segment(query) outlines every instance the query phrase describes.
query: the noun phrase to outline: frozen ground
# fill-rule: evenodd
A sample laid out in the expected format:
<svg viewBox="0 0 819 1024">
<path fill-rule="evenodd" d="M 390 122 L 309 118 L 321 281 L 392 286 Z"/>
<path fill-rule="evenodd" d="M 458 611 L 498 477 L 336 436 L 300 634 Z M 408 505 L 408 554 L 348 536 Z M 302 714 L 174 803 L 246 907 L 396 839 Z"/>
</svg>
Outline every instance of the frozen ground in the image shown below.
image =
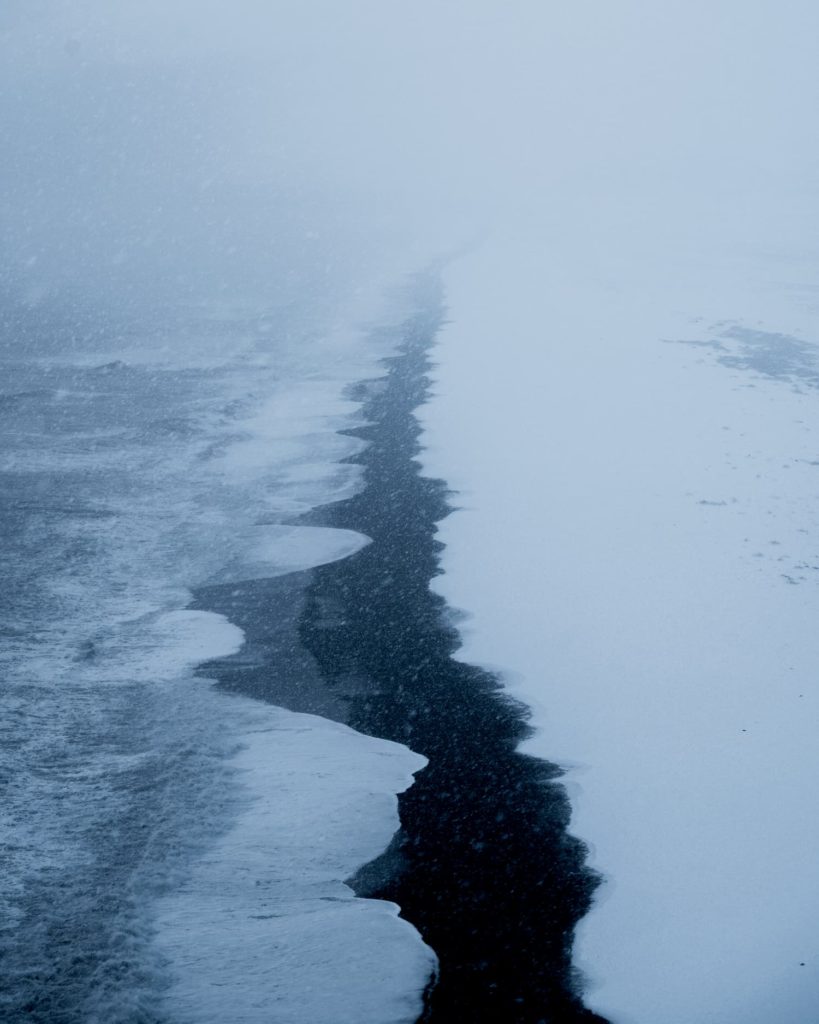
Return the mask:
<svg viewBox="0 0 819 1024">
<path fill-rule="evenodd" d="M 511 691 L 532 706 L 537 731 L 526 749 L 567 766 L 575 833 L 587 841 L 606 882 L 579 933 L 576 960 L 590 979 L 589 1004 L 618 1024 L 769 1024 L 805 1024 L 819 1008 L 817 825 L 819 610 L 819 320 L 810 259 L 779 258 L 680 232 L 674 239 L 616 224 L 585 227 L 567 221 L 542 234 L 526 229 L 496 235 L 446 269 L 450 323 L 440 339 L 435 399 L 421 410 L 426 442 L 425 471 L 450 481 L 461 508 L 441 524 L 444 574 L 437 586 L 451 604 L 468 612 L 460 658 L 504 671 Z"/>
</svg>

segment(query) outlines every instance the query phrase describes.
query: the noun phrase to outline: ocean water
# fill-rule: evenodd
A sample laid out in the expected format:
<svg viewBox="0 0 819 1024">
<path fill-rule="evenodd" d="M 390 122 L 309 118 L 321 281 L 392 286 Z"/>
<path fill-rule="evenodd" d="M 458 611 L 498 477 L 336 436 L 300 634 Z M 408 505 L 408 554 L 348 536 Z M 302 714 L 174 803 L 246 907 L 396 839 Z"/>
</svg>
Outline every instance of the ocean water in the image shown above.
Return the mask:
<svg viewBox="0 0 819 1024">
<path fill-rule="evenodd" d="M 357 405 L 345 397 L 346 384 L 377 372 L 378 344 L 357 326 L 359 313 L 314 305 L 273 309 L 200 306 L 94 332 L 66 332 L 46 309 L 31 308 L 9 319 L 0 352 L 0 467 L 2 730 L 0 743 L 1 941 L 0 1015 L 9 1022 L 112 1022 L 414 1020 L 435 958 L 386 902 L 357 900 L 342 880 L 385 847 L 397 826 L 396 797 L 425 762 L 401 745 L 364 737 L 345 727 L 222 692 L 195 670 L 198 663 L 240 651 L 243 633 L 223 615 L 188 608 L 192 587 L 290 572 L 344 557 L 368 541 L 350 531 L 289 526 L 287 521 L 321 503 L 349 495 L 359 486 L 358 468 L 341 463 L 360 443 L 336 432 L 356 420 Z"/>
</svg>

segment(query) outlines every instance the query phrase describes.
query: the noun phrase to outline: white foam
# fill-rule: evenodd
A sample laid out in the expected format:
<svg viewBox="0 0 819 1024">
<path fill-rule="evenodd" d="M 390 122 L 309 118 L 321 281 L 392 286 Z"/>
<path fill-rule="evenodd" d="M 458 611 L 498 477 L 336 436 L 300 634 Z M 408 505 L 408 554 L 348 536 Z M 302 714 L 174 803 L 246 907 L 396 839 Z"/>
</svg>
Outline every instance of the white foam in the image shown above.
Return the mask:
<svg viewBox="0 0 819 1024">
<path fill-rule="evenodd" d="M 94 644 L 93 659 L 88 671 L 112 680 L 119 679 L 130 683 L 139 680 L 157 684 L 171 682 L 205 661 L 228 656 L 239 651 L 244 641 L 244 633 L 223 615 L 199 610 L 180 609 L 158 614 L 151 614 L 120 625 L 97 638 Z"/>
<path fill-rule="evenodd" d="M 157 1016 L 164 983 L 170 1020 L 206 1020 L 202 991 L 224 1020 L 261 1019 L 266 1005 L 313 1022 L 337 1008 L 340 983 L 348 1020 L 413 1020 L 435 958 L 390 904 L 356 900 L 342 880 L 360 864 L 381 852 L 397 826 L 396 797 L 422 763 L 409 751 L 321 721 L 224 695 L 191 673 L 195 664 L 239 651 L 243 633 L 222 615 L 185 608 L 197 584 L 278 575 L 350 556 L 368 542 L 353 531 L 286 525 L 286 520 L 319 504 L 351 495 L 360 484 L 360 468 L 339 463 L 362 445 L 336 431 L 355 425 L 356 405 L 343 396 L 350 382 L 379 373 L 378 361 L 388 350 L 368 342 L 359 330 L 330 327 L 315 335 L 210 338 L 200 353 L 195 333 L 177 346 L 145 345 L 139 359 L 124 363 L 132 350 L 110 353 L 111 372 L 95 374 L 99 351 L 32 361 L 25 374 L 45 383 L 31 422 L 4 440 L 3 465 L 13 473 L 32 526 L 12 568 L 26 598 L 15 606 L 15 641 L 5 646 L 2 766 L 10 782 L 0 809 L 1 827 L 15 838 L 3 868 L 3 936 L 15 985 L 0 997 L 0 1010 L 27 1002 L 32 969 L 69 979 L 60 989 L 61 1006 L 90 1024 Z M 25 915 L 26 898 L 49 908 L 47 919 Z M 285 913 L 266 919 L 274 891 Z M 108 886 L 116 887 L 116 914 L 109 913 Z M 59 948 L 46 946 L 47 933 L 66 939 Z M 78 957 L 94 971 L 92 978 L 73 966 Z M 95 429 L 115 417 L 117 432 Z"/>
<path fill-rule="evenodd" d="M 416 1020 L 421 1011 L 421 993 L 436 960 L 410 925 L 398 919 L 395 905 L 356 898 L 343 882 L 357 867 L 381 853 L 398 826 L 396 794 L 406 788 L 425 761 L 397 744 L 369 738 L 327 720 L 263 707 L 241 699 L 223 710 L 243 720 L 242 746 L 231 762 L 238 775 L 241 810 L 229 831 L 193 865 L 181 889 L 159 902 L 156 910 L 157 944 L 172 976 L 163 1010 L 173 1021 L 201 1024 L 230 1020 L 240 1024 L 274 1019 L 285 1024 L 383 1024 Z"/>
<path fill-rule="evenodd" d="M 355 531 L 322 527 L 272 525 L 254 527 L 244 532 L 239 548 L 242 556 L 229 560 L 212 578 L 212 582 L 221 582 L 268 578 L 312 568 L 349 557 L 370 543 L 369 538 Z"/>
</svg>

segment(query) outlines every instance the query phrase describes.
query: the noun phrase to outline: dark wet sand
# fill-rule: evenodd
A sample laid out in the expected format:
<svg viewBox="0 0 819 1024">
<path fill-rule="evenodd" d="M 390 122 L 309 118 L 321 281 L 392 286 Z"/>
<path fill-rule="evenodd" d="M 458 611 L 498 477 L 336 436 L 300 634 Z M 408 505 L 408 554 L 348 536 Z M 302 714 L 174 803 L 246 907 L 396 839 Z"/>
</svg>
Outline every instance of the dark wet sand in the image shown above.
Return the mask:
<svg viewBox="0 0 819 1024">
<path fill-rule="evenodd" d="M 362 868 L 351 882 L 359 895 L 394 900 L 440 957 L 440 977 L 429 993 L 424 1020 L 436 1024 L 603 1022 L 583 1006 L 580 981 L 571 968 L 572 930 L 588 909 L 598 879 L 585 864 L 585 847 L 568 834 L 569 806 L 557 766 L 516 752 L 529 731 L 526 709 L 509 698 L 497 676 L 453 659 L 459 640 L 443 599 L 430 592 L 430 580 L 440 572 L 435 526 L 450 510 L 445 482 L 421 478 L 416 462 L 420 429 L 412 411 L 426 399 L 430 351 L 444 315 L 436 281 L 420 278 L 415 284 L 418 314 L 396 330 L 399 352 L 385 363 L 387 379 L 358 386 L 368 426 L 350 432 L 368 442 L 366 450 L 352 460 L 365 468 L 365 489 L 353 498 L 317 510 L 301 522 L 359 530 L 374 542 L 346 560 L 277 579 L 204 589 L 196 596 L 200 606 L 223 612 L 246 631 L 248 643 L 239 656 L 207 666 L 224 687 L 296 710 L 312 712 L 343 721 L 362 732 L 402 742 L 426 756 L 430 763 L 400 800 L 401 829 L 382 858 Z"/>
</svg>

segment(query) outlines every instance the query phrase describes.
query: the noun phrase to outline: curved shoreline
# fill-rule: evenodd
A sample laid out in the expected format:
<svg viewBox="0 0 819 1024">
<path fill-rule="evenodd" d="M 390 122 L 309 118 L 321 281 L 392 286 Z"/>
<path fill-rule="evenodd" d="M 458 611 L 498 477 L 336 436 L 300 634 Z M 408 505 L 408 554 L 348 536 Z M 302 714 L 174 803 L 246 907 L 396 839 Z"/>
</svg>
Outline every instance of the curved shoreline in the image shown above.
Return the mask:
<svg viewBox="0 0 819 1024">
<path fill-rule="evenodd" d="M 363 451 L 347 460 L 363 467 L 365 487 L 354 497 L 314 510 L 300 523 L 351 529 L 367 534 L 373 542 L 350 557 L 300 574 L 232 588 L 212 588 L 205 600 L 225 611 L 249 634 L 245 656 L 206 668 L 232 690 L 337 719 L 361 732 L 403 743 L 430 760 L 411 788 L 398 798 L 402 828 L 382 857 L 360 869 L 351 881 L 358 895 L 394 901 L 440 958 L 440 973 L 428 996 L 424 1021 L 580 1022 L 603 1021 L 582 1005 L 580 978 L 570 962 L 574 927 L 589 908 L 598 877 L 585 865 L 586 848 L 568 832 L 570 808 L 557 766 L 517 752 L 529 732 L 526 709 L 507 695 L 499 677 L 453 658 L 461 642 L 443 599 L 429 589 L 439 570 L 436 525 L 450 510 L 445 482 L 423 478 L 417 460 L 420 429 L 413 411 L 427 399 L 429 354 L 445 314 L 437 278 L 418 278 L 414 286 L 417 314 L 391 331 L 397 354 L 385 360 L 386 377 L 359 384 L 354 397 L 363 403 L 364 425 L 348 432 L 368 443 Z"/>
<path fill-rule="evenodd" d="M 450 510 L 445 482 L 422 477 L 418 462 L 420 428 L 413 411 L 427 399 L 429 355 L 445 313 L 437 280 L 428 278 L 417 281 L 420 312 L 402 327 L 398 355 L 387 360 L 387 378 L 360 387 L 367 426 L 352 432 L 369 444 L 353 461 L 365 467 L 365 488 L 358 495 L 314 513 L 324 524 L 361 530 L 374 542 L 348 560 L 316 569 L 301 633 L 330 684 L 349 701 L 349 723 L 358 730 L 402 742 L 429 759 L 429 765 L 399 799 L 402 830 L 382 857 L 359 872 L 354 881 L 359 894 L 394 900 L 439 956 L 441 973 L 428 1001 L 427 1021 L 600 1021 L 581 1005 L 580 980 L 571 965 L 572 930 L 588 908 L 597 878 L 585 865 L 585 847 L 568 833 L 569 805 L 557 766 L 517 752 L 529 732 L 526 709 L 506 695 L 499 677 L 453 658 L 461 642 L 443 599 L 430 590 L 430 581 L 439 573 L 436 525 Z"/>
</svg>

